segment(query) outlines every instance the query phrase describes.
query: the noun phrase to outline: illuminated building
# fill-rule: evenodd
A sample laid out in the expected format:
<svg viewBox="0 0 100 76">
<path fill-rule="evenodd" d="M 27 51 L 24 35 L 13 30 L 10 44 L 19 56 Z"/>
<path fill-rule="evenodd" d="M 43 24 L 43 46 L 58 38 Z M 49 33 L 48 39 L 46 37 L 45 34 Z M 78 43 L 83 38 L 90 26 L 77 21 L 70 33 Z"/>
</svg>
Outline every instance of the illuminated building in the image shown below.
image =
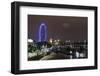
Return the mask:
<svg viewBox="0 0 100 76">
<path fill-rule="evenodd" d="M 50 38 L 49 42 L 52 44 L 53 40 L 54 39 Z"/>
</svg>

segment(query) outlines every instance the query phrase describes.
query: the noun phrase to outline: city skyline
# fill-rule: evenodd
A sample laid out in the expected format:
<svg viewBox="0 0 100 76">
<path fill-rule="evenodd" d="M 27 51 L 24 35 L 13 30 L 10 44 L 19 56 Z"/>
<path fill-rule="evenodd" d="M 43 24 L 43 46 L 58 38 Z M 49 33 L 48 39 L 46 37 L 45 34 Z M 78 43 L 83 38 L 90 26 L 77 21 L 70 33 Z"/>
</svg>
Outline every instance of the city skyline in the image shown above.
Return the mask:
<svg viewBox="0 0 100 76">
<path fill-rule="evenodd" d="M 38 34 L 38 30 L 41 22 L 45 22 L 47 29 L 47 40 L 49 40 L 51 38 L 57 40 L 55 39 L 59 39 L 63 41 L 68 40 L 72 40 L 74 41 L 79 40 L 79 41 L 83 40 L 87 40 L 87 34 L 88 36 L 87 30 L 88 32 L 87 28 L 88 30 L 87 23 L 87 17 L 75 17 L 65 16 L 67 17 L 61 16 L 51 16 L 35 15 L 28 15 L 28 38 L 31 39 L 36 40 L 37 42 L 38 36 L 37 38 Z"/>
</svg>

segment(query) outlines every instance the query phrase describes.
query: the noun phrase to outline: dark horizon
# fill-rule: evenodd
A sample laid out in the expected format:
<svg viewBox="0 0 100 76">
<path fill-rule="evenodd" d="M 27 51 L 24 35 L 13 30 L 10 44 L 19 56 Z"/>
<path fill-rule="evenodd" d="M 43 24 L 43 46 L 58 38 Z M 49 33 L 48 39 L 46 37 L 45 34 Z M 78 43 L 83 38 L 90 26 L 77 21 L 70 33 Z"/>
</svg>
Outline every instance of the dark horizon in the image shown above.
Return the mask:
<svg viewBox="0 0 100 76">
<path fill-rule="evenodd" d="M 40 22 L 42 22 L 42 21 L 46 23 L 47 29 L 47 40 L 49 40 L 51 38 L 55 40 L 55 39 L 59 39 L 63 41 L 68 40 L 76 41 L 77 40 L 81 41 L 89 39 L 87 38 L 88 36 L 88 18 L 86 17 L 82 17 L 66 16 L 49 16 L 45 15 L 47 16 L 41 15 L 28 15 L 28 38 L 31 39 L 35 40 L 37 39 L 36 36 L 38 32 Z"/>
</svg>

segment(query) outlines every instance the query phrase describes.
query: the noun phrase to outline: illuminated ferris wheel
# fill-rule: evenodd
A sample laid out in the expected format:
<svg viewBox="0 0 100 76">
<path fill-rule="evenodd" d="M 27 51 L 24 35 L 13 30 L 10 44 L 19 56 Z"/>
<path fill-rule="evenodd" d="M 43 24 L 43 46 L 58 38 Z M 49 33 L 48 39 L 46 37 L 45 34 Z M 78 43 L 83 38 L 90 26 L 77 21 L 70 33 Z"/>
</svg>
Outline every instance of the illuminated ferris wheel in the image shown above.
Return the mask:
<svg viewBox="0 0 100 76">
<path fill-rule="evenodd" d="M 45 23 L 43 22 L 42 22 L 39 27 L 39 39 L 38 37 L 39 41 L 38 39 L 39 42 L 43 42 L 47 40 L 47 28 Z"/>
</svg>

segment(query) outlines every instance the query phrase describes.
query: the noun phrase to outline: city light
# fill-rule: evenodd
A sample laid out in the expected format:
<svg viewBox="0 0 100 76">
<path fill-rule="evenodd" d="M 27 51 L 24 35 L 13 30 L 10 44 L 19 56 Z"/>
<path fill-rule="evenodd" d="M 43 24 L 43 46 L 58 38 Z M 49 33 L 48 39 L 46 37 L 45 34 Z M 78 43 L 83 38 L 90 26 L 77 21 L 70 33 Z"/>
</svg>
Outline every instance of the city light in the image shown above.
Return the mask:
<svg viewBox="0 0 100 76">
<path fill-rule="evenodd" d="M 49 42 L 52 44 L 53 40 L 54 39 L 50 38 Z"/>
<path fill-rule="evenodd" d="M 31 40 L 33 39 L 28 39 L 28 60 L 42 60 L 57 59 L 74 59 L 87 58 L 87 41 L 85 40 L 82 41 L 78 40 L 77 41 L 71 40 L 66 40 L 68 39 L 64 40 L 60 40 L 62 39 L 60 38 L 55 39 L 57 38 L 52 39 L 54 38 L 48 38 L 47 40 L 47 26 L 45 22 L 41 22 L 38 29 L 38 41 L 33 40 L 35 39 Z"/>
<path fill-rule="evenodd" d="M 28 39 L 29 44 L 30 43 L 33 43 L 33 40 L 32 39 Z"/>
</svg>

